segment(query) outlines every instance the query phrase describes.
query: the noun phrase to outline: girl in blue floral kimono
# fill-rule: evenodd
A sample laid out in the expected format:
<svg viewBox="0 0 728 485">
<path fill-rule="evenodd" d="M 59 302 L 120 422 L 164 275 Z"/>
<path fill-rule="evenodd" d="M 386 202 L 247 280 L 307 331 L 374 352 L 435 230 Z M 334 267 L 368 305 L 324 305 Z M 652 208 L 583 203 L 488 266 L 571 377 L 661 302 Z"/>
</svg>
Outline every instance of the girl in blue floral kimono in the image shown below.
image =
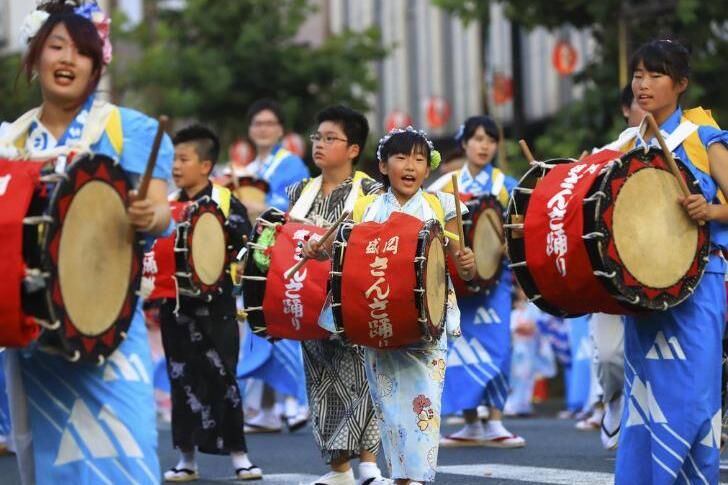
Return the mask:
<svg viewBox="0 0 728 485">
<path fill-rule="evenodd" d="M 625 317 L 625 404 L 617 452 L 616 484 L 718 483 L 721 424 L 721 340 L 724 332 L 726 299 L 724 281 L 726 265 L 719 251 L 728 247 L 728 206 L 724 205 L 728 189 L 728 133 L 719 129 L 709 113 L 701 108 L 683 111 L 678 102 L 687 88 L 690 71 L 688 51 L 677 42 L 662 40 L 647 43 L 638 49 L 631 59 L 632 89 L 641 108 L 653 115 L 665 137 L 681 136 L 674 144 L 674 152 L 688 167 L 699 182 L 704 195 L 692 195 L 679 199 L 690 218 L 710 225 L 711 251 L 705 274 L 691 297 L 681 304 L 665 312 L 656 312 Z M 633 141 L 622 149 L 632 148 Z"/>
<path fill-rule="evenodd" d="M 160 474 L 156 449 L 157 439 L 150 353 L 140 299 L 126 339 L 102 366 L 74 363 L 31 347 L 6 352 L 6 371 L 17 456 L 23 484 L 158 483 Z M 111 59 L 111 49 L 108 39 L 109 20 L 94 2 L 77 8 L 62 1 L 46 2 L 28 17 L 22 31 L 30 39 L 24 67 L 29 80 L 37 75 L 43 99 L 42 107 L 29 112 L 1 131 L 0 152 L 12 159 L 26 153 L 37 160 L 70 151 L 90 151 L 114 158 L 135 184 L 144 171 L 158 125 L 156 121 L 138 112 L 99 101 L 94 94 L 104 67 Z M 173 148 L 169 138 L 164 136 L 146 199 L 133 202 L 128 209 L 129 221 L 136 230 L 153 237 L 171 230 L 166 181 L 170 176 Z"/>
<path fill-rule="evenodd" d="M 459 313 L 455 304 L 448 307 L 447 330 L 437 342 L 390 350 L 366 349 L 366 373 L 379 423 L 384 454 L 393 479 L 402 484 L 434 481 L 439 442 L 441 395 L 444 381 L 447 350 L 447 335 L 459 335 Z M 424 134 L 409 127 L 405 130 L 395 129 L 379 141 L 377 154 L 380 172 L 384 175 L 388 190 L 383 194 L 363 197 L 356 204 L 353 213 L 354 222 L 371 221 L 385 223 L 393 212 L 403 212 L 423 220 L 438 219 L 452 240 L 448 246 L 456 262 L 458 272 L 464 280 L 471 280 L 475 272 L 473 251 L 467 248 L 462 253 L 452 241 L 457 231 L 455 200 L 451 195 L 443 193 L 425 194 L 421 188 L 430 171 L 439 165 L 440 157 Z M 309 255 L 317 256 L 316 244 L 310 244 L 305 248 Z"/>
</svg>

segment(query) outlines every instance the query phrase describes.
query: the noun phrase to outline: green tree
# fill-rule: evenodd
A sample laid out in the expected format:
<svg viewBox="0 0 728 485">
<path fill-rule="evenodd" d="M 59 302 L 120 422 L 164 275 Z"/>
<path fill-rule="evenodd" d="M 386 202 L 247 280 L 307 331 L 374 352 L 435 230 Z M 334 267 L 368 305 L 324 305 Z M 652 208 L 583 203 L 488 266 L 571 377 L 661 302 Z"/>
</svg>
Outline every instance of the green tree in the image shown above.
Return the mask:
<svg viewBox="0 0 728 485">
<path fill-rule="evenodd" d="M 361 33 L 349 32 L 328 36 L 320 46 L 305 45 L 295 38 L 301 26 L 314 9 L 309 0 L 238 0 L 232 3 L 209 0 L 188 0 L 183 10 L 158 10 L 147 8 L 148 19 L 124 38 L 137 51 L 136 59 L 115 66 L 115 91 L 123 94 L 123 102 L 141 107 L 149 112 L 165 113 L 178 118 L 194 118 L 214 126 L 226 141 L 246 133 L 245 112 L 254 100 L 269 96 L 280 101 L 287 116 L 289 127 L 303 133 L 311 127 L 315 112 L 328 104 L 343 102 L 356 109 L 368 110 L 368 97 L 378 86 L 371 64 L 386 54 L 377 31 L 372 29 Z"/>
<path fill-rule="evenodd" d="M 0 56 L 0 96 L 3 100 L 0 103 L 0 121 L 13 121 L 23 113 L 40 103 L 40 95 L 35 82 L 29 86 L 23 75 L 18 77 L 21 61 L 21 56 L 18 54 L 9 54 L 11 55 Z"/>
<path fill-rule="evenodd" d="M 680 40 L 691 48 L 693 73 L 690 87 L 682 105 L 689 107 L 699 105 L 712 108 L 717 120 L 728 124 L 728 107 L 722 83 L 728 74 L 728 64 L 724 60 L 728 51 L 728 0 L 701 2 L 694 0 L 606 0 L 597 2 L 590 0 L 501 0 L 508 16 L 526 28 L 543 27 L 551 29 L 567 24 L 580 28 L 590 27 L 597 45 L 596 56 L 574 79 L 585 86 L 584 98 L 566 106 L 546 124 L 546 128 L 535 136 L 534 154 L 540 158 L 577 156 L 582 150 L 601 145 L 613 138 L 624 126 L 619 107 L 618 27 L 620 18 L 624 20 L 627 34 L 627 51 L 631 52 L 644 42 L 656 38 L 670 38 Z M 462 15 L 475 15 L 474 3 L 481 12 L 487 9 L 488 0 L 433 0 L 434 2 Z"/>
</svg>

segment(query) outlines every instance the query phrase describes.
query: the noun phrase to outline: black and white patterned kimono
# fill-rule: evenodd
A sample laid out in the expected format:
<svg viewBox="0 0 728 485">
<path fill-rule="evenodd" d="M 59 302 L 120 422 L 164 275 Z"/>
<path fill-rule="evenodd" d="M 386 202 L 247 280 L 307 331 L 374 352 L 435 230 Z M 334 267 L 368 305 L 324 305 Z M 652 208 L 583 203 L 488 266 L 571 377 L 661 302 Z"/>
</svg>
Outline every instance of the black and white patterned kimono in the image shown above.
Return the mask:
<svg viewBox="0 0 728 485">
<path fill-rule="evenodd" d="M 160 320 L 168 373 L 170 378 L 172 406 L 172 437 L 174 446 L 185 451 L 197 449 L 201 452 L 211 454 L 226 454 L 237 451 L 247 451 L 244 435 L 243 406 L 236 378 L 236 371 L 240 341 L 235 302 L 232 292 L 232 281 L 227 277 L 223 287 L 223 294 L 206 303 L 198 299 L 180 296 L 178 310 L 175 315 L 176 300 L 172 299 L 165 300 L 160 311 Z M 245 208 L 235 197 L 231 197 L 228 219 L 229 242 L 238 250 L 243 246 L 243 235 L 249 234 L 251 228 Z M 197 199 L 203 196 L 213 196 L 213 185 L 209 186 L 192 198 Z M 178 200 L 188 200 L 182 191 Z"/>
<path fill-rule="evenodd" d="M 327 463 L 336 460 L 358 457 L 362 450 L 377 453 L 380 446 L 380 438 L 364 367 L 364 353 L 360 347 L 348 345 L 339 339 L 304 341 L 302 345 L 308 397 L 311 410 L 314 437 Z M 292 217 L 305 217 L 320 226 L 327 226 L 334 222 L 346 208 L 350 210 L 358 195 L 375 193 L 381 190 L 382 185 L 359 171 L 354 176 L 347 179 L 327 196 L 322 195 L 320 177 L 302 181 L 288 187 L 287 191 L 289 196 Z"/>
</svg>

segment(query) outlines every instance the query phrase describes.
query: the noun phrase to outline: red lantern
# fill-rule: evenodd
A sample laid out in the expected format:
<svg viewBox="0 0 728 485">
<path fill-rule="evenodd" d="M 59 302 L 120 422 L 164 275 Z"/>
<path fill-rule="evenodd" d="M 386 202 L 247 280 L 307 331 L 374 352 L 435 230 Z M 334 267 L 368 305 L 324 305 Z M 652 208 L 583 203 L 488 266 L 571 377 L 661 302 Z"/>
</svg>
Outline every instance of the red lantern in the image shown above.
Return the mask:
<svg viewBox="0 0 728 485">
<path fill-rule="evenodd" d="M 493 77 L 493 97 L 494 103 L 498 105 L 507 103 L 513 99 L 513 82 L 512 78 L 504 73 L 496 72 Z"/>
<path fill-rule="evenodd" d="M 234 166 L 242 168 L 249 164 L 255 157 L 255 153 L 251 144 L 244 140 L 238 140 L 231 145 L 229 153 L 230 159 Z"/>
<path fill-rule="evenodd" d="M 437 96 L 433 96 L 428 98 L 425 105 L 425 109 L 426 117 L 429 128 L 434 129 L 440 128 L 446 125 L 450 118 L 451 112 L 449 104 L 443 97 Z"/>
<path fill-rule="evenodd" d="M 302 136 L 296 133 L 290 133 L 284 137 L 282 141 L 283 147 L 290 152 L 293 153 L 302 158 L 305 154 L 306 150 L 306 146 L 304 140 Z"/>
<path fill-rule="evenodd" d="M 575 70 L 578 59 L 578 51 L 567 41 L 561 39 L 554 47 L 552 55 L 552 61 L 556 70 L 560 75 L 565 76 L 572 74 Z"/>
<path fill-rule="evenodd" d="M 399 111 L 392 111 L 386 119 L 385 124 L 385 128 L 387 132 L 391 131 L 392 129 L 399 128 L 405 128 L 411 125 L 412 121 L 411 117 L 407 114 L 403 112 Z"/>
</svg>

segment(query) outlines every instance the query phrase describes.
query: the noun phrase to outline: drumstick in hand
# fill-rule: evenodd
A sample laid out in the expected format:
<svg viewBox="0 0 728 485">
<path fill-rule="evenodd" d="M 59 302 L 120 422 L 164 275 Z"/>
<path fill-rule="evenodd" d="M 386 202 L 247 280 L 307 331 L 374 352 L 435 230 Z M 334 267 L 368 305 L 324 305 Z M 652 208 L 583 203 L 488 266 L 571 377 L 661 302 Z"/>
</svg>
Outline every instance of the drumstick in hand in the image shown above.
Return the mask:
<svg viewBox="0 0 728 485">
<path fill-rule="evenodd" d="M 168 117 L 164 115 L 160 115 L 157 130 L 147 164 L 137 192 L 137 197 L 140 201 L 145 199 L 156 163 L 162 138 L 168 122 Z"/>
<path fill-rule="evenodd" d="M 455 199 L 456 219 L 458 228 L 459 246 L 461 252 L 464 250 L 465 246 L 464 234 L 462 216 L 460 204 L 460 200 L 457 176 L 457 174 L 452 174 L 453 195 Z M 463 168 L 464 170 L 467 168 Z"/>
<path fill-rule="evenodd" d="M 321 238 L 318 242 L 319 245 L 322 245 L 331 238 L 338 227 L 351 213 L 348 211 L 344 211 L 340 216 Z M 304 255 L 301 260 L 300 260 L 284 274 L 284 279 L 287 280 L 291 278 L 296 272 L 304 266 L 308 259 Z"/>
<path fill-rule="evenodd" d="M 688 197 L 691 194 L 687 185 L 673 157 L 672 153 L 667 145 L 665 140 L 652 114 L 648 113 L 645 117 L 650 129 L 654 134 L 662 150 L 665 157 L 665 160 L 671 172 L 677 180 L 680 189 L 684 197 Z M 703 221 L 697 221 L 698 225 L 702 226 L 706 223 Z"/>
<path fill-rule="evenodd" d="M 528 145 L 524 139 L 520 139 L 519 141 L 519 145 L 524 155 L 530 164 L 534 163 L 535 159 Z"/>
</svg>

